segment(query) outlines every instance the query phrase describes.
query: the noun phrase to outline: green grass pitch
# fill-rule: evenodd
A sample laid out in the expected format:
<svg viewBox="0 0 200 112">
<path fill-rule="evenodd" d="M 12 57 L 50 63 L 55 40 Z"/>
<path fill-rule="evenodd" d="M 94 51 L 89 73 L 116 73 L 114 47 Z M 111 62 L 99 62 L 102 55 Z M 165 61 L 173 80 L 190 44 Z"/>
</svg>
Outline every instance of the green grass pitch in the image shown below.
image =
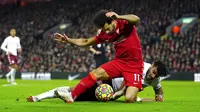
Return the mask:
<svg viewBox="0 0 200 112">
<path fill-rule="evenodd" d="M 18 85 L 14 86 L 1 86 L 7 83 L 5 79 L 0 79 L 0 112 L 161 112 L 191 112 L 189 111 L 196 112 L 200 112 L 200 83 L 191 82 L 169 81 L 163 81 L 162 84 L 165 94 L 164 99 L 166 100 L 163 102 L 147 102 L 130 104 L 124 103 L 124 96 L 118 100 L 114 102 L 75 102 L 71 104 L 65 103 L 59 99 L 49 99 L 39 102 L 34 103 L 32 102 L 26 102 L 26 97 L 40 93 L 56 87 L 61 86 L 67 85 L 71 86 L 75 85 L 78 81 L 57 80 L 43 81 L 37 80 L 39 81 L 33 80 L 17 80 Z M 150 88 L 145 88 L 145 90 L 138 95 L 141 97 L 147 97 L 154 98 L 154 94 L 153 89 L 149 87 Z"/>
</svg>

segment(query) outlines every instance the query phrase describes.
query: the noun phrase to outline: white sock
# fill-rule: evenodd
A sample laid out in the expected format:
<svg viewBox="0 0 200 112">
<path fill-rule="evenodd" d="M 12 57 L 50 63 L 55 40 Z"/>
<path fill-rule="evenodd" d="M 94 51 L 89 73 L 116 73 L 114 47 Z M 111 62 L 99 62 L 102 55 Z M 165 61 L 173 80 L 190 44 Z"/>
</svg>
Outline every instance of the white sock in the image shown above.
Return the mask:
<svg viewBox="0 0 200 112">
<path fill-rule="evenodd" d="M 7 82 L 10 83 L 11 69 L 10 72 L 9 71 L 6 75 Z"/>
<path fill-rule="evenodd" d="M 139 97 L 137 97 L 136 101 L 139 102 L 141 102 L 143 100 Z"/>
<path fill-rule="evenodd" d="M 36 96 L 35 97 L 39 100 L 41 100 L 49 98 L 56 98 L 56 96 L 54 92 L 56 90 L 65 91 L 63 92 L 69 91 L 70 86 L 69 88 L 69 86 L 65 86 L 61 87 L 55 88 L 46 92 L 40 94 Z"/>
<path fill-rule="evenodd" d="M 6 77 L 10 77 L 11 75 L 11 69 L 10 72 L 9 71 L 6 75 Z"/>
<path fill-rule="evenodd" d="M 10 72 L 11 72 L 11 83 L 15 82 L 15 77 L 16 69 L 12 68 Z"/>
</svg>

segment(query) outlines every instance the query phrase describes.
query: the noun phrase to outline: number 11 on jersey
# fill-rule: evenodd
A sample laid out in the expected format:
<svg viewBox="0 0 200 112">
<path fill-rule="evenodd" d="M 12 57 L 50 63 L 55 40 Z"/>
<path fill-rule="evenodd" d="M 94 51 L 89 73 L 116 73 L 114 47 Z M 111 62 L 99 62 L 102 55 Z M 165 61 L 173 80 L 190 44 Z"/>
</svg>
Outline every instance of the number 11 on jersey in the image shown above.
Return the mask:
<svg viewBox="0 0 200 112">
<path fill-rule="evenodd" d="M 134 82 L 140 82 L 140 75 L 138 74 L 134 74 Z"/>
</svg>

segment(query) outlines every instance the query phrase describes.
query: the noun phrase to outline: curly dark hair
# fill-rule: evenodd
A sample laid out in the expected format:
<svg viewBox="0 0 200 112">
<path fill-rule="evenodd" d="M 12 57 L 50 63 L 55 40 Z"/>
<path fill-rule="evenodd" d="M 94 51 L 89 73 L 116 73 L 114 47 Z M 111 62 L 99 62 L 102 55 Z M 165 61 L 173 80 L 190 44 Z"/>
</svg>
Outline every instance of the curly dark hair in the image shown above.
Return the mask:
<svg viewBox="0 0 200 112">
<path fill-rule="evenodd" d="M 153 62 L 154 66 L 157 66 L 158 76 L 166 76 L 170 73 L 169 72 L 164 62 L 160 61 L 161 60 L 157 60 Z"/>
<path fill-rule="evenodd" d="M 109 11 L 105 10 L 101 10 L 97 13 L 96 14 L 93 19 L 93 22 L 97 27 L 102 28 L 106 22 L 107 23 L 110 24 L 112 22 L 113 18 L 105 16 L 107 15 L 105 14 Z"/>
</svg>

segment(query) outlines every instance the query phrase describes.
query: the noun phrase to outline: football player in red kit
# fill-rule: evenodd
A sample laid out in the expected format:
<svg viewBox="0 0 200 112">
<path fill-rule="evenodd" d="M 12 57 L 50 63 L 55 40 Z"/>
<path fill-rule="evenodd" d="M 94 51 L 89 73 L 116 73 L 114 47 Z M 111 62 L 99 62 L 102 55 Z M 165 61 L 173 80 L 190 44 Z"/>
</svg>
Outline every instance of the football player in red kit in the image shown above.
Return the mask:
<svg viewBox="0 0 200 112">
<path fill-rule="evenodd" d="M 82 79 L 78 84 L 71 92 L 67 93 L 60 91 L 54 91 L 58 96 L 67 102 L 73 102 L 78 96 L 89 88 L 93 86 L 98 80 L 106 80 L 118 77 L 124 77 L 125 84 L 126 88 L 125 98 L 126 102 L 135 102 L 137 94 L 142 87 L 142 75 L 143 69 L 142 48 L 137 33 L 135 25 L 140 21 L 139 17 L 135 15 L 131 14 L 125 15 L 118 15 L 117 13 L 104 10 L 100 10 L 93 18 L 93 22 L 97 27 L 101 29 L 101 33 L 96 36 L 90 38 L 84 39 L 78 39 L 70 38 L 64 34 L 55 33 L 54 36 L 56 41 L 66 43 L 70 43 L 79 46 L 89 46 L 100 43 L 105 42 L 109 42 L 114 45 L 115 53 L 115 57 L 113 60 L 106 63 L 102 65 L 98 68 L 91 71 L 88 76 Z"/>
</svg>

